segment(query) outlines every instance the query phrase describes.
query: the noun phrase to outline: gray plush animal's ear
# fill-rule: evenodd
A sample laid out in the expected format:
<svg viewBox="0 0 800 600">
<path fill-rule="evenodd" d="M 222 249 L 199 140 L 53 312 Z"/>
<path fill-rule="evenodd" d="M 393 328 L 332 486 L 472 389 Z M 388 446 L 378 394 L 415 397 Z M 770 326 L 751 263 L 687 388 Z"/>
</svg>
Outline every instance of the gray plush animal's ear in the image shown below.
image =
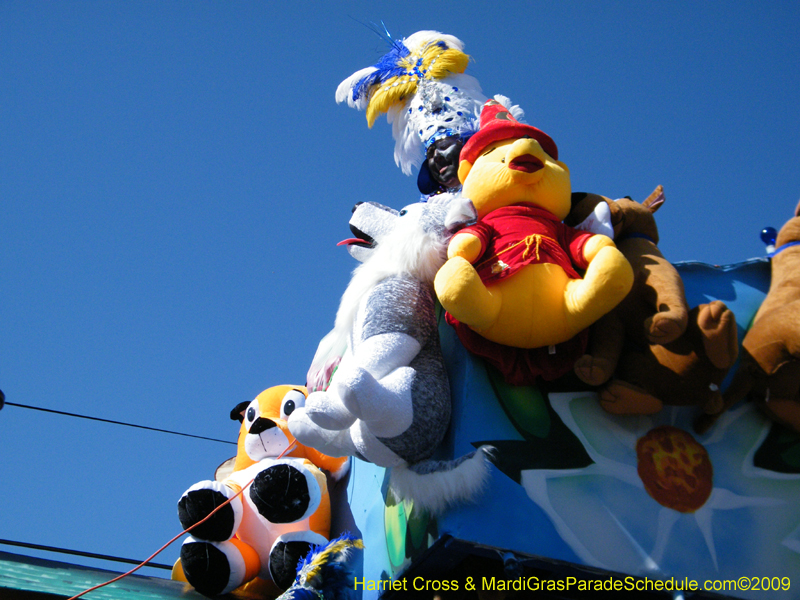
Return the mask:
<svg viewBox="0 0 800 600">
<path fill-rule="evenodd" d="M 475 223 L 478 218 L 477 210 L 471 200 L 457 195 L 450 203 L 444 223 L 445 228 L 452 233 L 464 227 Z"/>
</svg>

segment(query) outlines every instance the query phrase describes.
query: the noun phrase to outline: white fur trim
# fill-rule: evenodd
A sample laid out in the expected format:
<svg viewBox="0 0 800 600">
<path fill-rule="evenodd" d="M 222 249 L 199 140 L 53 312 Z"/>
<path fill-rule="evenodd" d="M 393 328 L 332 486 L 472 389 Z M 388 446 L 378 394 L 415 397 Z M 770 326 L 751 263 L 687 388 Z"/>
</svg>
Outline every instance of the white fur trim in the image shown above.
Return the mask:
<svg viewBox="0 0 800 600">
<path fill-rule="evenodd" d="M 460 196 L 456 196 L 448 210 L 444 225 L 450 231 L 454 231 L 471 223 L 477 221 L 478 215 L 477 211 L 471 200 Z"/>
<path fill-rule="evenodd" d="M 492 447 L 482 445 L 473 456 L 452 469 L 436 471 L 420 475 L 406 467 L 392 469 L 390 480 L 390 489 L 400 499 L 410 499 L 418 506 L 425 509 L 433 516 L 439 515 L 455 504 L 474 501 L 478 494 L 483 491 L 488 481 L 490 460 L 488 460 Z"/>
</svg>

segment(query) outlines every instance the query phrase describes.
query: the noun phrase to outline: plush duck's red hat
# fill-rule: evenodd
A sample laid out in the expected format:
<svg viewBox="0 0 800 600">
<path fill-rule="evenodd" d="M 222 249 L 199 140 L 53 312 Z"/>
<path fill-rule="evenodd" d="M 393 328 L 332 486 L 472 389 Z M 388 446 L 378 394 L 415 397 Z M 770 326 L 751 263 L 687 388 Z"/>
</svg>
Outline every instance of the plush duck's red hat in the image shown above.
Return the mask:
<svg viewBox="0 0 800 600">
<path fill-rule="evenodd" d="M 484 105 L 480 117 L 480 128 L 465 144 L 460 154 L 460 161 L 466 161 L 472 164 L 486 147 L 498 141 L 521 138 L 527 136 L 537 140 L 544 151 L 554 159 L 558 161 L 558 150 L 556 144 L 547 134 L 535 127 L 521 123 L 514 118 L 505 106 L 494 100 L 488 100 Z"/>
</svg>

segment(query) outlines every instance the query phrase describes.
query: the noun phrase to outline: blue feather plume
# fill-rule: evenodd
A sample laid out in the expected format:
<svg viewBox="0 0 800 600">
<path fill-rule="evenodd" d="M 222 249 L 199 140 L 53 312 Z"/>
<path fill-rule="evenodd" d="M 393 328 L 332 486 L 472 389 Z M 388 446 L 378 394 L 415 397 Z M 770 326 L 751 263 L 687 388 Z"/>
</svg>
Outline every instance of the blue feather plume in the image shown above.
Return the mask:
<svg viewBox="0 0 800 600">
<path fill-rule="evenodd" d="M 280 596 L 277 600 L 346 600 L 352 596 L 354 585 L 352 570 L 349 560 L 352 556 L 354 549 L 363 549 L 363 541 L 348 534 L 344 534 L 324 545 L 314 547 L 298 564 L 297 577 L 293 585 Z"/>
<path fill-rule="evenodd" d="M 366 76 L 353 85 L 352 92 L 352 97 L 354 102 L 364 95 L 368 94 L 372 85 L 381 83 L 393 77 L 405 75 L 407 71 L 406 67 L 401 65 L 400 61 L 410 54 L 410 50 L 400 40 L 391 40 L 391 48 L 374 66 L 377 70 Z"/>
</svg>

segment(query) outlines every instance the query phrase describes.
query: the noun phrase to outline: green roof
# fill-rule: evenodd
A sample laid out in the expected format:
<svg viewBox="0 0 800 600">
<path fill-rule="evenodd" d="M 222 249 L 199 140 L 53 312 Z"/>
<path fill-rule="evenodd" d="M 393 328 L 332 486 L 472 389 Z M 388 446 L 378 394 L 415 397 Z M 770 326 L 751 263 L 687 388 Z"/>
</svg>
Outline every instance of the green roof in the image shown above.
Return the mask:
<svg viewBox="0 0 800 600">
<path fill-rule="evenodd" d="M 42 594 L 42 599 L 47 598 L 46 594 L 61 598 L 69 598 L 89 588 L 108 581 L 120 574 L 115 572 L 13 554 L 0 551 L 0 597 L 5 597 L 1 590 L 15 590 Z M 89 593 L 82 597 L 88 600 L 166 599 L 201 600 L 205 598 L 183 583 L 160 578 L 136 575 L 134 574 L 114 583 Z"/>
</svg>

